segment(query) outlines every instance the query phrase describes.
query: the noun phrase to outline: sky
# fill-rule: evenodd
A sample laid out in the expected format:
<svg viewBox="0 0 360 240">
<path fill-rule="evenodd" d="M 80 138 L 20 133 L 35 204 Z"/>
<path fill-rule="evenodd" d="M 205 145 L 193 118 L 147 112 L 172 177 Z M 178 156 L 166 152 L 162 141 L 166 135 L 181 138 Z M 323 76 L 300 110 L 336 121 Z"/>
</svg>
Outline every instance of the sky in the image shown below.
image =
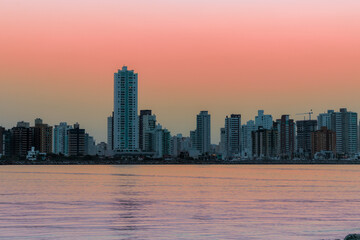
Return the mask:
<svg viewBox="0 0 360 240">
<path fill-rule="evenodd" d="M 304 119 L 296 114 L 313 110 L 316 115 L 330 109 L 345 107 L 352 111 L 360 112 L 360 0 L 198 0 L 133 0 L 129 1 L 113 0 L 0 0 L 0 125 L 10 129 L 20 120 L 32 122 L 37 116 L 52 125 L 65 121 L 71 124 L 77 122 L 99 141 L 105 141 L 107 118 L 113 110 L 113 73 L 125 65 L 139 74 L 139 109 L 152 109 L 160 123 L 174 134 L 181 133 L 186 136 L 196 127 L 196 114 L 207 109 L 212 116 L 212 143 L 218 143 L 226 115 L 241 113 L 243 123 L 254 118 L 260 108 L 277 119 L 284 113 L 295 119 Z"/>
</svg>

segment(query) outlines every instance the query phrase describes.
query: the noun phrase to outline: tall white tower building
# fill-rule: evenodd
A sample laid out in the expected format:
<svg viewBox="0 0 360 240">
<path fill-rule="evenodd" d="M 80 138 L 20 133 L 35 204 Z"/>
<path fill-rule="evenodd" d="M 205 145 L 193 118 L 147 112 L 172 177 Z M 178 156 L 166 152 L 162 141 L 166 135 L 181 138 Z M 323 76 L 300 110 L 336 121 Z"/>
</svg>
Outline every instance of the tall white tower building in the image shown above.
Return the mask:
<svg viewBox="0 0 360 240">
<path fill-rule="evenodd" d="M 139 139 L 138 112 L 138 74 L 132 70 L 128 70 L 125 65 L 121 70 L 114 74 L 114 129 L 113 127 L 114 134 L 113 145 L 115 151 L 126 152 L 138 151 L 139 146 Z"/>
</svg>

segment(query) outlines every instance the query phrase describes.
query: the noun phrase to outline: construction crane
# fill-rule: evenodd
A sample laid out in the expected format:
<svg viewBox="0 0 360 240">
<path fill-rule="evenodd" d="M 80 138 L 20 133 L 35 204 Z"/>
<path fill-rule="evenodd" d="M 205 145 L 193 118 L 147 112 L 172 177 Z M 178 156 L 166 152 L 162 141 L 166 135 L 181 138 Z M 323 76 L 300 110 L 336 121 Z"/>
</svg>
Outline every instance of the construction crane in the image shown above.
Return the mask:
<svg viewBox="0 0 360 240">
<path fill-rule="evenodd" d="M 311 108 L 310 112 L 302 113 L 298 113 L 295 115 L 306 115 L 308 114 L 309 116 L 309 120 L 311 120 L 311 116 L 313 113 L 312 109 Z M 304 116 L 304 120 L 305 120 L 305 116 Z"/>
</svg>

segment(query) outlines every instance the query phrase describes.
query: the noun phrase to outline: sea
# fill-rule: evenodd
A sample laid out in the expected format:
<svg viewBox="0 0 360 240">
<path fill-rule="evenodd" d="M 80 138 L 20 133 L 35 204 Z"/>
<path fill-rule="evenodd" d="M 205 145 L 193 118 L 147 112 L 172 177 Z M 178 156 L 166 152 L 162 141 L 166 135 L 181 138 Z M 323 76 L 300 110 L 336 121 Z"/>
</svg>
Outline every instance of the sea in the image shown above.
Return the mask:
<svg viewBox="0 0 360 240">
<path fill-rule="evenodd" d="M 278 240 L 325 240 L 343 239 L 348 233 L 360 233 L 360 165 L 354 165 L 77 165 L 49 166 L 0 166 L 0 239 L 12 240 L 19 239 L 58 239 L 77 240 L 102 239 L 106 240 L 121 239 L 137 240 L 144 239 L 189 239 L 194 240 L 211 239 Z"/>
</svg>

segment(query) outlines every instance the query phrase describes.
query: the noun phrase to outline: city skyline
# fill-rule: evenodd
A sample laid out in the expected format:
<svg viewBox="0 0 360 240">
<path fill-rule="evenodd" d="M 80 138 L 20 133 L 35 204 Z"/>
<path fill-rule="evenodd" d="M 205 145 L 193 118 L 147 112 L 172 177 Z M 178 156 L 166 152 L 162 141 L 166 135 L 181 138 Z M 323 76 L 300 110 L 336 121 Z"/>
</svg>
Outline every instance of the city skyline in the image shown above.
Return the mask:
<svg viewBox="0 0 360 240">
<path fill-rule="evenodd" d="M 139 0 L 128 2 L 110 0 L 101 2 L 80 0 L 75 3 L 68 1 L 50 1 L 35 0 L 30 3 L 26 1 L 1 1 L 0 6 L 1 45 L 0 74 L 2 92 L 0 96 L 1 124 L 8 128 L 20 119 L 29 121 L 39 116 L 53 125 L 61 121 L 72 123 L 79 122 L 95 136 L 98 141 L 106 141 L 106 118 L 113 108 L 113 72 L 124 64 L 139 73 L 139 109 L 152 109 L 161 123 L 172 132 L 187 134 L 188 130 L 196 127 L 193 118 L 202 109 L 212 114 L 212 142 L 219 142 L 218 130 L 223 124 L 223 116 L 235 113 L 242 113 L 244 123 L 256 115 L 257 109 L 263 109 L 277 117 L 286 114 L 292 115 L 312 109 L 317 113 L 326 111 L 325 105 L 332 110 L 344 107 L 360 113 L 357 90 L 360 86 L 359 52 L 360 32 L 360 3 L 356 1 L 331 2 L 322 0 L 288 1 L 224 1 L 220 4 L 215 1 L 209 1 L 204 5 L 202 1 L 189 2 L 185 1 L 154 1 L 150 3 Z"/>
<path fill-rule="evenodd" d="M 114 85 L 113 88 L 113 109 L 117 100 L 116 96 L 119 94 L 117 88 L 120 89 L 120 84 L 116 80 L 118 75 L 123 71 L 128 72 L 132 74 L 131 79 L 134 79 L 135 83 L 135 93 L 134 97 L 136 108 L 134 108 L 134 113 L 137 112 L 137 122 L 142 111 L 154 111 L 152 110 L 148 110 L 138 107 L 138 84 L 141 83 L 141 78 L 138 83 L 138 72 L 134 73 L 134 70 L 127 70 L 132 69 L 127 66 L 123 65 L 121 69 L 120 68 L 114 73 L 113 78 Z M 225 116 L 230 115 L 239 114 L 243 120 L 242 125 L 243 128 L 248 122 L 255 122 L 255 130 L 258 124 L 257 121 L 261 121 L 261 125 L 268 129 L 272 126 L 272 122 L 276 120 L 277 117 L 268 112 L 264 116 L 264 109 L 257 109 L 256 111 L 258 115 L 248 116 L 240 112 L 227 114 L 224 116 L 220 117 L 222 122 Z M 322 118 L 330 112 L 334 112 L 335 108 L 328 108 L 322 112 L 317 113 L 310 108 L 310 112 L 304 112 L 292 114 L 280 113 L 279 118 L 284 115 L 287 115 L 295 121 L 304 120 L 308 120 L 310 116 L 309 113 L 315 117 L 321 117 L 320 121 L 324 121 Z M 224 127 L 224 123 L 217 123 L 216 128 L 212 123 L 210 126 L 210 144 L 220 144 L 221 138 L 222 137 L 218 130 L 220 130 Z M 98 128 L 104 128 L 105 125 L 105 131 L 98 135 L 94 134 L 94 140 L 98 143 L 104 142 L 109 143 L 109 128 L 108 130 L 109 119 L 108 115 L 104 117 L 104 126 L 98 126 Z M 174 137 L 177 133 L 187 137 L 191 137 L 191 129 L 187 129 L 183 132 L 175 132 L 164 125 L 167 130 L 168 128 L 170 132 Z M 69 121 L 56 120 L 54 124 L 48 121 L 49 125 L 55 125 L 63 123 L 77 124 L 78 122 L 77 120 L 67 122 Z M 7 130 L 15 126 L 14 123 L 10 123 L 8 127 L 6 124 L 1 125 L 2 122 L 0 122 L 0 126 L 5 127 Z M 196 115 L 194 115 L 192 119 L 194 122 L 194 130 L 197 124 Z M 207 110 L 198 110 L 201 112 L 209 112 L 210 117 L 215 115 Z M 22 121 L 25 122 L 32 122 L 22 118 L 15 121 L 16 122 Z M 134 137 L 138 138 L 139 133 L 134 133 Z M 36 120 L 40 116 L 36 115 L 32 118 Z M 153 114 L 158 118 L 158 112 Z M 340 110 L 348 107 L 339 107 Z M 88 131 L 92 134 L 92 129 Z M 113 139 L 111 144 L 115 144 Z M 139 139 L 135 140 L 133 140 L 137 143 Z M 135 150 L 139 147 L 134 147 Z M 163 122 L 161 119 L 160 121 L 162 124 Z M 115 129 L 112 130 L 116 133 Z M 251 111 L 255 111 L 253 108 Z M 3 121 L 3 117 L 1 120 L 0 121 Z M 112 117 L 115 119 L 115 116 Z M 93 132 L 97 132 L 96 130 Z"/>
</svg>

